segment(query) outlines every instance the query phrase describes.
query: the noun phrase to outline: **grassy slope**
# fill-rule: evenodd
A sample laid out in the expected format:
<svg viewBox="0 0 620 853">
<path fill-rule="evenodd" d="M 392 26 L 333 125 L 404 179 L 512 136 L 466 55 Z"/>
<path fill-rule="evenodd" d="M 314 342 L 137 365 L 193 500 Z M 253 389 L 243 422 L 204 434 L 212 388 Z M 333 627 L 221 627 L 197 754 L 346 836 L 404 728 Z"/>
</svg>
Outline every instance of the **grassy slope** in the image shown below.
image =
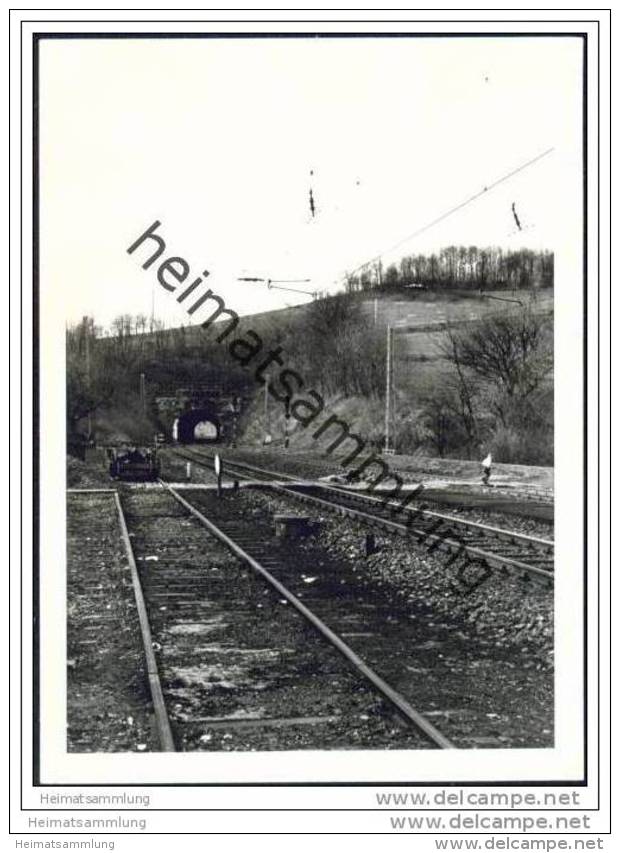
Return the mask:
<svg viewBox="0 0 620 853">
<path fill-rule="evenodd" d="M 406 299 L 383 295 L 376 300 L 376 318 L 379 327 L 403 327 L 394 337 L 394 382 L 396 399 L 395 414 L 397 421 L 409 420 L 419 408 L 420 400 L 424 393 L 441 383 L 448 367 L 438 348 L 446 322 L 459 323 L 474 322 L 487 314 L 505 311 L 509 303 L 479 296 L 469 292 L 459 294 L 444 292 L 410 291 Z M 382 399 L 336 398 L 327 400 L 327 411 L 345 418 L 352 428 L 370 441 L 380 438 L 383 431 L 384 413 Z M 243 317 L 238 331 L 251 329 L 260 334 L 266 347 L 277 341 L 279 329 L 284 328 L 293 317 L 298 318 L 307 310 L 306 304 Z M 252 445 L 262 445 L 265 431 L 262 390 L 242 417 L 240 440 Z M 553 290 L 539 291 L 509 291 L 489 292 L 485 297 L 528 300 L 534 297 L 536 309 L 546 312 L 553 311 Z M 269 430 L 276 440 L 281 441 L 284 434 L 283 408 L 272 401 Z M 311 447 L 315 444 L 311 437 L 311 431 L 298 428 L 291 437 L 292 445 L 300 448 Z M 372 319 L 375 315 L 375 298 L 363 297 L 362 308 Z M 198 327 L 189 327 L 186 331 L 189 339 L 205 333 Z"/>
<path fill-rule="evenodd" d="M 396 329 L 396 353 L 403 357 L 418 357 L 438 358 L 437 344 L 442 336 L 440 331 L 448 322 L 456 324 L 474 322 L 486 316 L 504 312 L 512 306 L 506 299 L 526 302 L 535 296 L 534 306 L 536 310 L 545 313 L 553 311 L 553 290 L 537 291 L 491 291 L 482 297 L 476 294 L 460 296 L 443 293 L 430 293 L 421 292 L 409 300 L 395 299 L 379 299 L 377 305 L 377 322 L 381 325 L 390 325 Z M 374 299 L 364 300 L 364 311 L 374 317 Z"/>
<path fill-rule="evenodd" d="M 378 326 L 407 327 L 394 336 L 394 383 L 396 395 L 395 418 L 408 418 L 418 409 L 420 396 L 442 380 L 443 375 L 449 368 L 438 349 L 446 322 L 459 323 L 475 322 L 486 315 L 504 312 L 511 304 L 494 299 L 481 298 L 476 294 L 457 295 L 442 293 L 417 292 L 406 300 L 386 297 L 377 299 L 376 314 Z M 382 436 L 384 420 L 383 399 L 328 398 L 325 412 L 343 417 L 365 440 L 372 441 Z M 283 406 L 270 402 L 268 427 L 266 431 L 262 393 L 243 417 L 241 441 L 254 446 L 261 445 L 267 430 L 271 434 L 275 445 L 281 445 L 284 437 Z M 526 301 L 534 296 L 536 309 L 545 313 L 553 311 L 553 290 L 538 291 L 507 291 L 489 292 L 488 296 Z M 294 312 L 304 311 L 304 306 L 244 318 L 244 324 L 260 333 L 262 329 L 277 327 L 278 319 L 285 320 Z M 291 418 L 292 433 L 290 438 L 291 448 L 318 452 L 317 443 L 312 437 L 312 428 L 303 429 Z M 371 316 L 375 315 L 375 299 L 363 300 L 363 310 Z"/>
</svg>

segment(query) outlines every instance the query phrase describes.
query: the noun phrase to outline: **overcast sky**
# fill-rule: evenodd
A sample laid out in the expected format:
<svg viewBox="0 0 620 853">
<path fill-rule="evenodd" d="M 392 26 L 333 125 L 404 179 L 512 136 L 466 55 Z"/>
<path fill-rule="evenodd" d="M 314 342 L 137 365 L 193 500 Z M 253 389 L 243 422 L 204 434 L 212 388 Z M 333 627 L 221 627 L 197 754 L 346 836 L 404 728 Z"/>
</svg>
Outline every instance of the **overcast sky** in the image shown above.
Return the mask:
<svg viewBox="0 0 620 853">
<path fill-rule="evenodd" d="M 558 251 L 581 201 L 581 42 L 570 38 L 311 39 L 54 40 L 41 43 L 41 287 L 52 289 L 70 322 L 88 313 L 105 325 L 118 313 L 150 314 L 153 289 L 156 315 L 170 325 L 188 321 L 183 308 L 155 282 L 155 267 L 145 272 L 125 249 L 157 218 L 170 255 L 184 256 L 195 276 L 209 269 L 209 285 L 241 314 L 303 302 L 308 298 L 235 281 L 238 276 L 311 279 L 306 288 L 336 290 L 343 273 L 388 248 L 498 178 L 552 146 L 554 152 L 460 212 L 384 256 L 384 264 L 409 253 L 435 250 L 449 244 L 547 247 Z M 510 208 L 514 201 L 524 229 L 517 231 Z M 312 182 L 316 216 L 310 214 L 308 193 Z"/>
</svg>

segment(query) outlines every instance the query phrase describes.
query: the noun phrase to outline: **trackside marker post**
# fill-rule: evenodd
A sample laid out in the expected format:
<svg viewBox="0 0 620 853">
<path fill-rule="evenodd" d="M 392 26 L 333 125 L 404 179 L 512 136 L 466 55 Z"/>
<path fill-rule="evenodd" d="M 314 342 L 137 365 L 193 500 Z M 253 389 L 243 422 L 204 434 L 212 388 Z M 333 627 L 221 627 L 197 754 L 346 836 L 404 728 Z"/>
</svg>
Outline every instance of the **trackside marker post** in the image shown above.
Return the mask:
<svg viewBox="0 0 620 853">
<path fill-rule="evenodd" d="M 221 460 L 219 454 L 216 453 L 214 457 L 214 468 L 217 479 L 217 488 L 218 498 L 221 498 L 222 494 L 222 465 Z"/>
</svg>

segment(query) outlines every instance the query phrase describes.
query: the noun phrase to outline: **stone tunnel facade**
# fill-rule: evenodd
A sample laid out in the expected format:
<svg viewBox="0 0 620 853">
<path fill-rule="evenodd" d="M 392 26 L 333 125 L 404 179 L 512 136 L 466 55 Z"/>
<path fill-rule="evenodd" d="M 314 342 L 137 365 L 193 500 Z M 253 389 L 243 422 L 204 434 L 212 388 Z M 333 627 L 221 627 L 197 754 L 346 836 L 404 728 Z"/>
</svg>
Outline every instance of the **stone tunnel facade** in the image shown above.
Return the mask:
<svg viewBox="0 0 620 853">
<path fill-rule="evenodd" d="M 219 387 L 205 386 L 199 388 L 177 389 L 173 395 L 157 397 L 155 401 L 159 419 L 168 438 L 181 443 L 191 443 L 195 442 L 212 443 L 234 441 L 237 420 L 243 400 Z"/>
</svg>

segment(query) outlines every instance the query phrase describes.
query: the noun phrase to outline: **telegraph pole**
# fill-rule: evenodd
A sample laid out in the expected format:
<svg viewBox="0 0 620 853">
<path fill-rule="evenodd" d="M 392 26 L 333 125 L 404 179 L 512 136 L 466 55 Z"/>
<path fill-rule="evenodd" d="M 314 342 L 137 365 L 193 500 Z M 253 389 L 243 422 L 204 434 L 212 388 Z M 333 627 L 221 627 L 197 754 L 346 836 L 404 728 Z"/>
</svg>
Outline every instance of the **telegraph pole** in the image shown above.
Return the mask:
<svg viewBox="0 0 620 853">
<path fill-rule="evenodd" d="M 378 287 L 381 288 L 383 282 L 382 279 L 382 275 L 381 260 L 379 259 L 376 265 L 376 269 L 377 283 Z"/>
<path fill-rule="evenodd" d="M 264 442 L 266 445 L 268 436 L 270 435 L 269 430 L 269 413 L 268 409 L 269 397 L 269 379 L 267 378 L 264 385 Z"/>
<path fill-rule="evenodd" d="M 289 432 L 290 410 L 290 400 L 287 396 L 285 406 L 285 414 L 284 437 L 284 449 L 288 449 L 289 445 Z"/>
<path fill-rule="evenodd" d="M 233 395 L 231 406 L 232 410 L 232 433 L 230 446 L 233 448 L 236 447 L 237 429 L 237 421 L 241 408 L 241 399 L 237 395 Z"/>
<path fill-rule="evenodd" d="M 392 373 L 392 328 L 389 324 L 387 327 L 387 342 L 386 365 L 386 388 L 385 411 L 385 446 L 384 451 L 387 455 L 390 451 L 390 436 L 391 414 L 391 395 Z"/>
<path fill-rule="evenodd" d="M 140 397 L 142 404 L 143 411 L 146 413 L 146 400 L 145 379 L 145 375 L 142 371 L 140 374 Z"/>
<path fill-rule="evenodd" d="M 86 381 L 88 394 L 90 395 L 91 389 L 91 374 L 90 351 L 90 324 L 87 317 L 83 317 L 83 324 L 85 344 L 85 359 Z M 87 418 L 87 422 L 88 440 L 90 441 L 92 437 L 92 414 L 89 410 Z"/>
</svg>

